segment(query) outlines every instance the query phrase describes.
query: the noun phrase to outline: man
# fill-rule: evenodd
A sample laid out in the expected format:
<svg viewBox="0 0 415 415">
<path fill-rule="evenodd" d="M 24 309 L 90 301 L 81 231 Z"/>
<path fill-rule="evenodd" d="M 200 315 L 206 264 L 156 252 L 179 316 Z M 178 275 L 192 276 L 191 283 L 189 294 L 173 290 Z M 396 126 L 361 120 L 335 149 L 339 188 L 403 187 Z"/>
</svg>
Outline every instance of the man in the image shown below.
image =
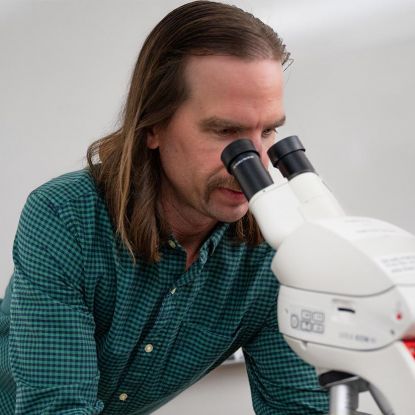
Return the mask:
<svg viewBox="0 0 415 415">
<path fill-rule="evenodd" d="M 56 178 L 32 192 L 23 210 L 13 250 L 15 271 L 1 310 L 1 414 L 149 414 L 226 360 L 238 347 L 243 347 L 256 414 L 314 414 L 327 412 L 327 396 L 319 387 L 313 369 L 295 357 L 278 332 L 276 313 L 277 282 L 269 267 L 274 253 L 264 241 L 235 180 L 228 175 L 219 158 L 222 151 L 231 141 L 243 137 L 251 138 L 266 165 L 266 151 L 275 139 L 275 131 L 284 121 L 282 68 L 289 56 L 274 30 L 241 9 L 215 2 L 197 1 L 172 10 L 152 31 L 141 50 L 132 79 L 121 128 L 93 144 L 88 151 L 89 168 Z"/>
</svg>

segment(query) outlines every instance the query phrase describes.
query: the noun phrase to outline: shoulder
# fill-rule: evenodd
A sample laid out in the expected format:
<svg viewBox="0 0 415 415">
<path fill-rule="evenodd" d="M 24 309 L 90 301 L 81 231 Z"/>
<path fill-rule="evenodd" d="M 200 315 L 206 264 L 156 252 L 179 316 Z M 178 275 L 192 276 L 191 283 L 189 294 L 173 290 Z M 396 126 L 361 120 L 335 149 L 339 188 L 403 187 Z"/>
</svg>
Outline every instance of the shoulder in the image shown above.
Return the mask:
<svg viewBox="0 0 415 415">
<path fill-rule="evenodd" d="M 52 290 L 54 286 L 62 285 L 74 287 L 80 292 L 84 292 L 85 298 L 93 299 L 93 290 L 97 282 L 97 276 L 108 263 L 111 267 L 112 239 L 112 229 L 105 205 L 97 190 L 90 172 L 86 169 L 68 173 L 52 179 L 32 191 L 26 201 L 21 214 L 13 246 L 13 258 L 17 269 L 35 284 Z"/>
<path fill-rule="evenodd" d="M 113 232 L 112 223 L 103 197 L 99 192 L 89 170 L 84 169 L 61 175 L 50 180 L 32 191 L 29 196 L 22 211 L 19 229 L 26 225 L 32 228 L 36 227 L 38 231 L 44 233 L 54 228 L 58 234 L 60 229 L 63 233 L 63 228 L 67 229 L 70 233 L 84 249 L 94 244 L 95 239 L 111 239 Z"/>
<path fill-rule="evenodd" d="M 45 183 L 33 190 L 31 194 L 40 196 L 48 200 L 52 207 L 58 208 L 67 205 L 68 203 L 83 199 L 100 199 L 99 195 L 93 179 L 88 169 L 83 169 L 76 171 L 67 173 L 54 178 Z"/>
</svg>

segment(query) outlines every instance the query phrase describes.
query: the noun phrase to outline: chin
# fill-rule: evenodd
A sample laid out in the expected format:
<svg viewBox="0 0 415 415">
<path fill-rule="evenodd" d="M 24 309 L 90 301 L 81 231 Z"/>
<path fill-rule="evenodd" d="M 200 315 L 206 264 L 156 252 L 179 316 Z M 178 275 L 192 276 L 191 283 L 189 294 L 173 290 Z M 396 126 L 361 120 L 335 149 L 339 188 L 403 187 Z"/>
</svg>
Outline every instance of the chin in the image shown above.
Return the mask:
<svg viewBox="0 0 415 415">
<path fill-rule="evenodd" d="M 248 208 L 247 206 L 233 211 L 221 212 L 216 215 L 215 216 L 218 221 L 227 223 L 231 223 L 236 222 L 242 218 L 248 212 Z"/>
</svg>

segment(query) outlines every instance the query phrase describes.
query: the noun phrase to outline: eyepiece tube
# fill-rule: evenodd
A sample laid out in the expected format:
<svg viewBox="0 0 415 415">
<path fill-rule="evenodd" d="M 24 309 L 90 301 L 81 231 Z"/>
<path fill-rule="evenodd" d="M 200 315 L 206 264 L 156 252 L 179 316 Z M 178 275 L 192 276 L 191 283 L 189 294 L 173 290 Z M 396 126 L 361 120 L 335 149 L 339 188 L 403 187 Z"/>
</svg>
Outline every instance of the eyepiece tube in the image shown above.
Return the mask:
<svg viewBox="0 0 415 415">
<path fill-rule="evenodd" d="M 301 142 L 297 136 L 290 136 L 274 144 L 267 152 L 273 166 L 279 169 L 282 175 L 289 180 L 290 180 L 299 174 L 307 172 L 311 172 L 315 173 L 315 170 L 305 154 L 305 149 Z"/>
<path fill-rule="evenodd" d="M 250 198 L 261 190 L 273 184 L 272 178 L 264 166 L 254 145 L 250 139 L 240 139 L 228 145 L 222 152 L 221 159 L 229 173 L 235 177 L 249 202 Z"/>
</svg>

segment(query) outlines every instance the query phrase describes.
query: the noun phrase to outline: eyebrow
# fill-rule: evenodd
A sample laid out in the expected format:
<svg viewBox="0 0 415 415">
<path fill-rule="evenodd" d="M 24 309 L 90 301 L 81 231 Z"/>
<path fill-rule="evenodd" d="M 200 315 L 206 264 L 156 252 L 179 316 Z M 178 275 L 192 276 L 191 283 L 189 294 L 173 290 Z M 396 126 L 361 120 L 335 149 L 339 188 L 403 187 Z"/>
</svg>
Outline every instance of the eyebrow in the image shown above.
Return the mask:
<svg viewBox="0 0 415 415">
<path fill-rule="evenodd" d="M 226 129 L 230 128 L 239 131 L 247 130 L 249 127 L 246 125 L 234 121 L 213 116 L 204 120 L 202 120 L 199 124 L 202 130 L 207 131 L 218 129 Z M 266 129 L 275 129 L 284 125 L 286 119 L 285 115 L 275 122 L 267 126 L 266 125 Z"/>
</svg>

